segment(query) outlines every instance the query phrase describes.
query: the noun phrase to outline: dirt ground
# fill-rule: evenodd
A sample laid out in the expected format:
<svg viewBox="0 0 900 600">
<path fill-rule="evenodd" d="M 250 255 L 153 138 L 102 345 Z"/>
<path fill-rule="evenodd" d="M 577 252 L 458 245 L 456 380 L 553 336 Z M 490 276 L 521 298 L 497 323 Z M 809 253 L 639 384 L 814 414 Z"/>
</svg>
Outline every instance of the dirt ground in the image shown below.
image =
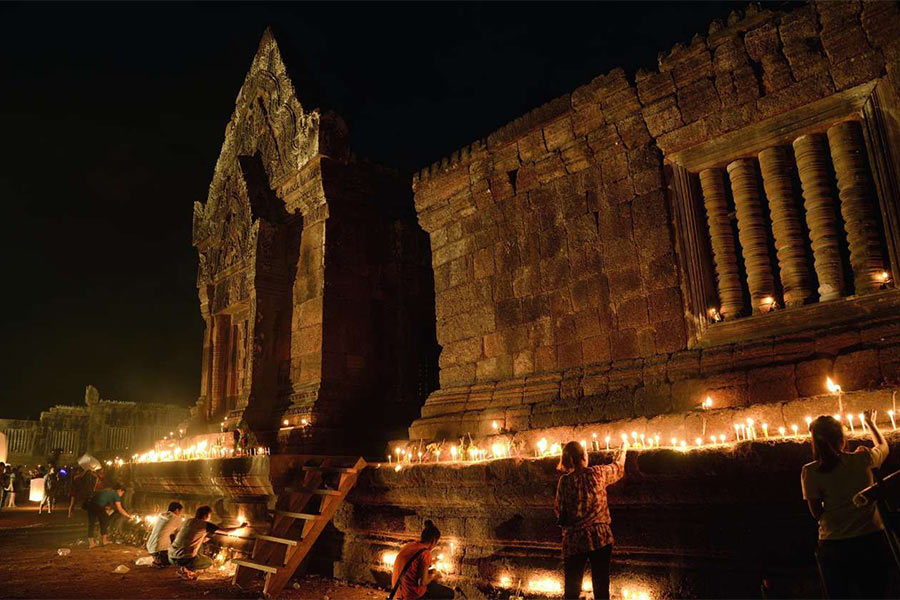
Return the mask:
<svg viewBox="0 0 900 600">
<path fill-rule="evenodd" d="M 39 515 L 33 507 L 0 510 L 0 598 L 261 598 L 261 586 L 248 590 L 240 590 L 231 586 L 230 579 L 215 572 L 202 574 L 198 580 L 189 582 L 180 579 L 174 568 L 159 569 L 149 566 L 135 566 L 135 559 L 148 554 L 141 548 L 116 544 L 90 549 L 83 542 L 85 531 L 84 511 L 76 510 L 70 520 L 63 511 L 56 511 L 51 515 Z M 279 597 L 284 598 L 343 600 L 372 600 L 385 597 L 387 592 L 372 587 L 353 585 L 329 579 L 310 576 L 297 579 L 296 584 L 288 587 Z M 125 574 L 112 573 L 119 564 L 131 569 Z M 71 549 L 69 556 L 60 556 L 57 551 L 63 548 Z"/>
</svg>

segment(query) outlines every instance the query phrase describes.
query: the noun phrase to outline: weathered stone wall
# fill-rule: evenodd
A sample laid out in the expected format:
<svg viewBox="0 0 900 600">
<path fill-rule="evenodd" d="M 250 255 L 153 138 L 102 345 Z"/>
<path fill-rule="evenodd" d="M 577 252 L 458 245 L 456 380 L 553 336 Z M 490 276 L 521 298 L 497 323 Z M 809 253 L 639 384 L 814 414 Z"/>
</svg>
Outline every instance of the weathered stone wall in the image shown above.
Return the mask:
<svg viewBox="0 0 900 600">
<path fill-rule="evenodd" d="M 638 73 L 632 83 L 620 69 L 612 71 L 512 123 L 414 176 L 415 203 L 421 225 L 430 234 L 435 285 L 441 388 L 429 398 L 409 437 L 431 439 L 486 432 L 496 418 L 515 430 L 677 411 L 695 406 L 707 392 L 728 405 L 820 394 L 825 375 L 836 369 L 848 389 L 872 387 L 896 380 L 898 360 L 895 309 L 859 308 L 855 321 L 825 330 L 823 324 L 795 325 L 788 336 L 765 320 L 730 340 L 704 343 L 696 328 L 708 307 L 692 306 L 685 240 L 679 239 L 671 168 L 676 154 L 761 123 L 775 129 L 779 117 L 883 76 L 900 56 L 900 16 L 894 3 L 822 2 L 785 13 L 754 8 L 711 26 L 709 33 L 660 56 L 658 71 Z"/>
</svg>

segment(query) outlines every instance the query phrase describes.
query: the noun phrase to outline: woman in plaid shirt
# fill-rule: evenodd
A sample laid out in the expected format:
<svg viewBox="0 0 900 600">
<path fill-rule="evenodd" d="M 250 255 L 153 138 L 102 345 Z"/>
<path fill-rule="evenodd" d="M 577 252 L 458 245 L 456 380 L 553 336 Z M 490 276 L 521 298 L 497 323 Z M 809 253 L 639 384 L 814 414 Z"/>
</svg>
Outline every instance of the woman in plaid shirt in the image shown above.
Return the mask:
<svg viewBox="0 0 900 600">
<path fill-rule="evenodd" d="M 577 599 L 580 595 L 585 564 L 590 560 L 594 599 L 609 598 L 609 575 L 613 538 L 610 513 L 607 502 L 606 487 L 621 479 L 624 474 L 625 450 L 620 451 L 613 463 L 589 467 L 585 450 L 578 442 L 570 441 L 563 449 L 559 467 L 566 473 L 560 477 L 555 498 L 555 510 L 559 523 L 562 527 L 562 544 L 564 561 L 565 599 Z"/>
</svg>

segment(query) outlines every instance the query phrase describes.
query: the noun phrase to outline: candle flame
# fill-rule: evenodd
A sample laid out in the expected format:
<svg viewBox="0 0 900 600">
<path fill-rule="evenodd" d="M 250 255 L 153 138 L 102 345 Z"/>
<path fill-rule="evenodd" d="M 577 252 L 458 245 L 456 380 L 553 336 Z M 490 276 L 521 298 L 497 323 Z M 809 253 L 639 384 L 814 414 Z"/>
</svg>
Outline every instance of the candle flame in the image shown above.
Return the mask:
<svg viewBox="0 0 900 600">
<path fill-rule="evenodd" d="M 841 392 L 841 386 L 835 383 L 830 377 L 826 377 L 826 386 L 829 392 L 833 394 Z"/>
</svg>

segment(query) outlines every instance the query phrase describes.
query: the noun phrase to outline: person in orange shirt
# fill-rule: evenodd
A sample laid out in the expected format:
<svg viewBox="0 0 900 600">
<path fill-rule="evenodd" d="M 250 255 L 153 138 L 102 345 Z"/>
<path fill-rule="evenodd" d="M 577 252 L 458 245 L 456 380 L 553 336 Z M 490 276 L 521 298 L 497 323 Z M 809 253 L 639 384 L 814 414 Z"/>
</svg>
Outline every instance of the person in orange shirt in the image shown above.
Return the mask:
<svg viewBox="0 0 900 600">
<path fill-rule="evenodd" d="M 440 579 L 440 574 L 431 569 L 432 561 L 431 552 L 439 541 L 441 533 L 431 520 L 426 520 L 420 537 L 420 541 L 407 543 L 401 548 L 394 562 L 392 578 L 392 593 L 390 597 L 396 600 L 417 600 L 425 596 L 429 582 Z"/>
</svg>

